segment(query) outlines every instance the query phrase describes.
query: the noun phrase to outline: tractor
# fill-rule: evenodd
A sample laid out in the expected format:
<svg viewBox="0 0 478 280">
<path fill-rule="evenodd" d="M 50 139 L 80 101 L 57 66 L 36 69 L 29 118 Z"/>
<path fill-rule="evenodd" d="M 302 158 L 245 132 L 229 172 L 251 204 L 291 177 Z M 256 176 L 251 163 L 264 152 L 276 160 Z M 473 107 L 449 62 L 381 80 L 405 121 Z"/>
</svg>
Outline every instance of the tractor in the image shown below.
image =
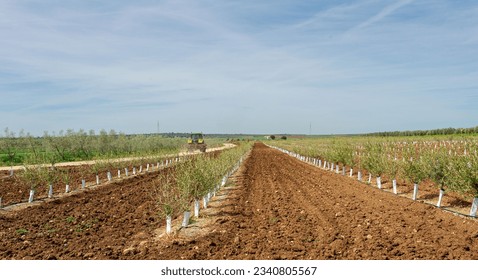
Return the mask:
<svg viewBox="0 0 478 280">
<path fill-rule="evenodd" d="M 202 152 L 206 152 L 207 145 L 206 144 L 204 141 L 203 134 L 201 133 L 191 133 L 188 139 L 188 151 L 191 152 L 196 150 L 200 150 Z"/>
</svg>

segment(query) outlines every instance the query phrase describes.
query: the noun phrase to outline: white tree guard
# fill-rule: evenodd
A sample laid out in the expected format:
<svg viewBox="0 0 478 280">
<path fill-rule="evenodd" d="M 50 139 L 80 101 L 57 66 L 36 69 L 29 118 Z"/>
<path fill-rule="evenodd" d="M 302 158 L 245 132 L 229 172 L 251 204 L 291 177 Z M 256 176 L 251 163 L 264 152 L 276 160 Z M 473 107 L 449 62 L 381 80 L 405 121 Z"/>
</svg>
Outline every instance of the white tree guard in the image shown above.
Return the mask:
<svg viewBox="0 0 478 280">
<path fill-rule="evenodd" d="M 380 176 L 376 178 L 377 182 L 377 185 L 378 189 L 382 189 L 381 177 Z"/>
<path fill-rule="evenodd" d="M 199 210 L 200 206 L 199 199 L 195 199 L 194 204 L 194 214 L 197 219 L 199 216 Z"/>
<path fill-rule="evenodd" d="M 183 214 L 183 215 L 182 227 L 186 227 L 189 225 L 190 215 L 191 217 L 191 212 L 189 211 L 185 211 Z"/>
<path fill-rule="evenodd" d="M 169 234 L 172 232 L 172 219 L 171 215 L 167 215 L 166 220 L 166 233 Z"/>
<path fill-rule="evenodd" d="M 393 192 L 395 194 L 399 193 L 397 191 L 397 182 L 395 178 L 392 182 Z"/>
<path fill-rule="evenodd" d="M 51 184 L 49 185 L 48 198 L 52 198 L 53 196 L 53 185 Z"/>
<path fill-rule="evenodd" d="M 444 190 L 442 189 L 440 189 L 439 196 L 439 198 L 436 206 L 439 208 L 441 207 L 442 200 L 444 195 Z"/>
<path fill-rule="evenodd" d="M 84 179 L 82 179 L 82 188 L 85 188 L 86 186 L 86 180 Z"/>
<path fill-rule="evenodd" d="M 418 184 L 414 184 L 413 197 L 412 199 L 415 200 L 417 200 L 418 192 Z"/>
<path fill-rule="evenodd" d="M 470 216 L 475 217 L 476 217 L 477 212 L 478 208 L 478 197 L 475 197 L 473 201 L 472 206 L 470 212 Z"/>
<path fill-rule="evenodd" d="M 96 184 L 99 185 L 100 183 L 99 175 L 96 175 Z"/>
<path fill-rule="evenodd" d="M 31 189 L 33 190 L 30 190 L 29 196 L 29 200 L 27 201 L 30 203 L 32 203 L 34 199 L 35 190 Z"/>
<path fill-rule="evenodd" d="M 65 189 L 65 193 L 69 193 L 70 191 L 70 185 L 68 184 L 66 184 Z"/>
</svg>

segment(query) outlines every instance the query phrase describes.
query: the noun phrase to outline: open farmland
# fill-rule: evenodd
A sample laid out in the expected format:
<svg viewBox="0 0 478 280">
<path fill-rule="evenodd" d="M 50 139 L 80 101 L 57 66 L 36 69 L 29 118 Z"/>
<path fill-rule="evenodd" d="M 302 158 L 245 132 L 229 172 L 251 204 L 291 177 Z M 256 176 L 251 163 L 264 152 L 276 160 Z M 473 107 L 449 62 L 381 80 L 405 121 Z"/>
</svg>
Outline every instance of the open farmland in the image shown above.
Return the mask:
<svg viewBox="0 0 478 280">
<path fill-rule="evenodd" d="M 157 174 L 145 174 L 126 181 L 113 183 L 91 190 L 16 211 L 1 213 L 1 236 L 0 251 L 3 259 L 262 259 L 476 259 L 478 250 L 478 224 L 474 219 L 458 216 L 429 205 L 371 187 L 355 179 L 318 168 L 258 142 L 241 167 L 191 225 L 181 229 L 181 214 L 173 222 L 173 234 L 164 235 L 164 217 L 159 215 L 157 203 L 151 193 Z M 162 173 L 171 174 L 177 172 L 171 168 Z"/>
</svg>

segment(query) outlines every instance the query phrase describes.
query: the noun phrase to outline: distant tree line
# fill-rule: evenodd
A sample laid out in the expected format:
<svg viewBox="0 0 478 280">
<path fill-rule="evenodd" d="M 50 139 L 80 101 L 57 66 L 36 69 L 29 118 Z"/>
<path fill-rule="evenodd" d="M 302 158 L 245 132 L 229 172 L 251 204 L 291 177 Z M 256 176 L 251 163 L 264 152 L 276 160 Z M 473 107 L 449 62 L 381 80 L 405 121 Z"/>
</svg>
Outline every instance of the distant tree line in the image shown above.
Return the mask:
<svg viewBox="0 0 478 280">
<path fill-rule="evenodd" d="M 478 134 L 478 126 L 470 128 L 448 128 L 428 130 L 401 131 L 384 132 L 380 132 L 365 134 L 368 136 L 379 136 L 383 137 L 400 136 L 417 136 L 440 135 L 465 135 Z"/>
</svg>

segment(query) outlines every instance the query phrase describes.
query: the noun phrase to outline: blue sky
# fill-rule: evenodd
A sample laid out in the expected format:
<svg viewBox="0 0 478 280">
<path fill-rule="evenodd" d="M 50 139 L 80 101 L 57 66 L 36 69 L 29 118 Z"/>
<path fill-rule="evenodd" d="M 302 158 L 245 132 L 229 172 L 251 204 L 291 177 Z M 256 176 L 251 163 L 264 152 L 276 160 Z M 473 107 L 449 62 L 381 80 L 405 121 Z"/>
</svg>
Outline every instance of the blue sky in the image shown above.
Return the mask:
<svg viewBox="0 0 478 280">
<path fill-rule="evenodd" d="M 162 132 L 202 131 L 206 133 L 308 133 L 311 124 L 313 134 L 330 134 L 477 126 L 478 119 L 478 2 L 430 0 L 348 1 L 244 0 L 238 1 L 186 0 L 182 1 L 0 0 L 0 127 L 16 131 L 22 129 L 35 135 L 69 129 L 113 129 L 127 133 L 156 132 L 158 120 Z"/>
</svg>

